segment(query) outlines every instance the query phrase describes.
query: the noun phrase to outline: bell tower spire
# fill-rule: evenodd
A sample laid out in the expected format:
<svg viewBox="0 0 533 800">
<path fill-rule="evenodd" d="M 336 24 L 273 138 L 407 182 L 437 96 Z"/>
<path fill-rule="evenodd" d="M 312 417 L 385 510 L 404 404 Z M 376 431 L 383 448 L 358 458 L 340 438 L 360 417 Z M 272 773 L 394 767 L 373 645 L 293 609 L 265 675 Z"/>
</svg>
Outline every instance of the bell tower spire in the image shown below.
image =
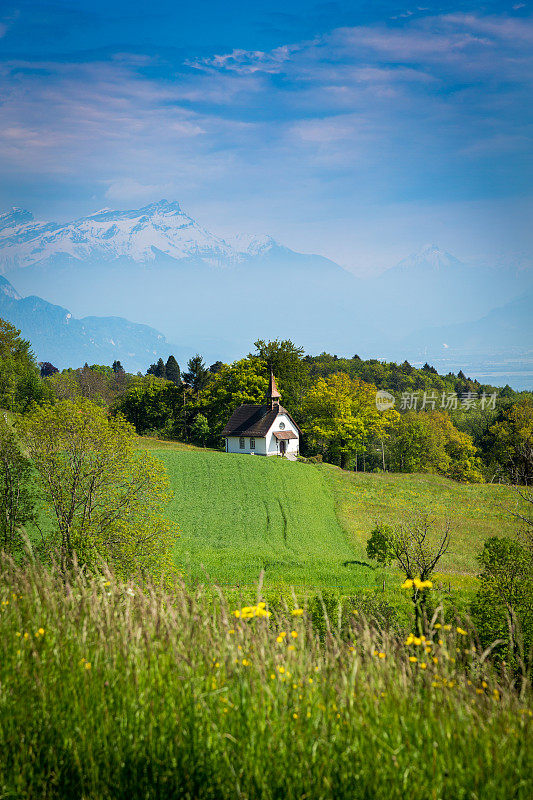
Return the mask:
<svg viewBox="0 0 533 800">
<path fill-rule="evenodd" d="M 278 390 L 272 369 L 270 369 L 269 385 L 266 397 L 267 404 L 272 411 L 275 405 L 279 406 L 281 396 Z"/>
</svg>

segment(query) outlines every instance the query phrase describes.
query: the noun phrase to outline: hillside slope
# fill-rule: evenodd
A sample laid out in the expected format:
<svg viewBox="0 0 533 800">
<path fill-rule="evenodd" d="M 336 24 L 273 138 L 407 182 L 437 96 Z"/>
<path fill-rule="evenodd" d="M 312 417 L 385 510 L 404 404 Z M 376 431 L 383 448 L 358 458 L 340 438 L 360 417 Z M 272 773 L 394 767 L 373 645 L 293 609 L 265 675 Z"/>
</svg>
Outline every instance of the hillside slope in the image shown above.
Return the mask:
<svg viewBox="0 0 533 800">
<path fill-rule="evenodd" d="M 332 491 L 320 472 L 312 466 L 279 460 L 195 450 L 188 451 L 169 448 L 154 451 L 166 464 L 175 494 L 169 512 L 181 528 L 181 537 L 176 550 L 176 558 L 187 576 L 203 580 L 208 576 L 223 584 L 255 584 L 263 569 L 268 586 L 283 583 L 296 586 L 323 586 L 342 588 L 353 583 L 354 569 L 342 565 L 357 558 L 337 520 Z M 364 585 L 372 576 L 372 569 L 358 567 L 357 584 Z"/>
<path fill-rule="evenodd" d="M 452 545 L 441 565 L 440 579 L 455 586 L 471 586 L 479 567 L 476 558 L 486 538 L 492 535 L 513 535 L 515 525 L 507 512 L 514 499 L 512 491 L 504 487 L 488 485 L 462 485 L 436 475 L 376 474 L 347 472 L 329 465 L 315 466 L 272 459 L 220 453 L 169 442 L 141 439 L 142 443 L 165 462 L 175 494 L 168 512 L 182 529 L 175 555 L 186 577 L 200 580 L 211 579 L 219 583 L 244 586 L 254 585 L 263 569 L 267 586 L 285 585 L 301 588 L 336 589 L 345 592 L 382 585 L 383 573 L 367 563 L 365 548 L 367 537 L 376 521 L 395 522 L 405 520 L 412 511 L 429 511 L 439 524 L 450 518 L 453 528 Z M 393 590 L 399 585 L 392 573 L 386 581 Z"/>
</svg>

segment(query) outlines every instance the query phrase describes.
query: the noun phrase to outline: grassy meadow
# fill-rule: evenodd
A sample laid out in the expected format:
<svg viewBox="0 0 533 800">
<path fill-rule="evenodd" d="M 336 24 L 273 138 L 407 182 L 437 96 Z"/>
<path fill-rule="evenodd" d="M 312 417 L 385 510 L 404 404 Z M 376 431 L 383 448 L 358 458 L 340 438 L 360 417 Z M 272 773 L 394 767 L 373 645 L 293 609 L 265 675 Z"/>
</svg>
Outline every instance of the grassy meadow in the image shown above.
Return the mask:
<svg viewBox="0 0 533 800">
<path fill-rule="evenodd" d="M 453 531 L 451 546 L 441 563 L 436 578 L 444 586 L 472 592 L 479 568 L 476 559 L 488 535 L 513 535 L 514 523 L 508 512 L 515 500 L 511 490 L 500 485 L 463 485 L 437 475 L 353 473 L 326 464 L 316 465 L 221 453 L 180 444 L 144 438 L 140 442 L 165 462 L 175 495 L 168 512 L 182 529 L 175 553 L 184 575 L 195 580 L 211 580 L 223 585 L 254 586 L 263 570 L 266 587 L 293 586 L 299 590 L 326 589 L 344 593 L 384 587 L 396 592 L 399 577 L 389 570 L 376 570 L 367 560 L 365 549 L 367 537 L 376 521 L 399 522 L 414 511 L 430 512 L 439 524 L 449 518 Z"/>
<path fill-rule="evenodd" d="M 259 604 L 260 594 L 248 592 L 249 610 L 238 609 L 208 587 L 189 593 L 179 586 L 171 595 L 153 587 L 117 583 L 110 573 L 91 579 L 79 571 L 65 581 L 40 565 L 17 567 L 6 559 L 0 564 L 0 798 L 119 800 L 128 798 L 188 800 L 334 800 L 429 800 L 529 800 L 533 792 L 533 721 L 531 707 L 510 688 L 505 674 L 496 675 L 477 649 L 471 633 L 455 624 L 444 629 L 436 622 L 425 641 L 407 644 L 405 639 L 371 629 L 353 614 L 348 635 L 338 636 L 334 619 L 327 621 L 325 637 L 318 636 L 305 607 L 296 611 L 293 604 L 272 614 Z"/>
</svg>

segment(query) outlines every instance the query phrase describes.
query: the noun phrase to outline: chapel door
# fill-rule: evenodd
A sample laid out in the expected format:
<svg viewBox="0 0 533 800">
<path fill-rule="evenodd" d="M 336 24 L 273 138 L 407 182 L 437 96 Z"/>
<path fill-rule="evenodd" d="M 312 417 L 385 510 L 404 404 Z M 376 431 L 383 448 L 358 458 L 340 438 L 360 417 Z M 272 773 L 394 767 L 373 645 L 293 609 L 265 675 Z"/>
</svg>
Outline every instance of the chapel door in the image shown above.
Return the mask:
<svg viewBox="0 0 533 800">
<path fill-rule="evenodd" d="M 286 441 L 284 440 L 280 440 L 280 451 L 281 455 L 284 455 L 286 450 Z"/>
</svg>

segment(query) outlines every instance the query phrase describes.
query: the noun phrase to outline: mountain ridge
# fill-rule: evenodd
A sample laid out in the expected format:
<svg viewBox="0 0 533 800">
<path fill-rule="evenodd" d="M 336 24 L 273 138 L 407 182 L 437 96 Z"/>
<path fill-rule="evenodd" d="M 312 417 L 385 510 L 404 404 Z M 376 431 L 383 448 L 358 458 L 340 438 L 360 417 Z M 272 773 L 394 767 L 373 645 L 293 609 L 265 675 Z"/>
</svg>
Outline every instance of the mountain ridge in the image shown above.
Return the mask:
<svg viewBox="0 0 533 800">
<path fill-rule="evenodd" d="M 149 326 L 132 322 L 121 317 L 106 317 L 88 316 L 81 319 L 74 317 L 68 309 L 51 303 L 35 295 L 22 297 L 4 276 L 0 276 L 0 316 L 21 330 L 23 336 L 30 341 L 38 361 L 49 361 L 59 368 L 81 365 L 86 362 L 110 364 L 116 359 L 120 360 L 127 369 L 134 371 L 140 370 L 145 371 L 149 363 L 161 356 L 166 356 L 173 350 L 179 353 L 179 348 L 172 348 L 163 334 Z M 189 351 L 182 351 L 185 356 Z"/>
</svg>

